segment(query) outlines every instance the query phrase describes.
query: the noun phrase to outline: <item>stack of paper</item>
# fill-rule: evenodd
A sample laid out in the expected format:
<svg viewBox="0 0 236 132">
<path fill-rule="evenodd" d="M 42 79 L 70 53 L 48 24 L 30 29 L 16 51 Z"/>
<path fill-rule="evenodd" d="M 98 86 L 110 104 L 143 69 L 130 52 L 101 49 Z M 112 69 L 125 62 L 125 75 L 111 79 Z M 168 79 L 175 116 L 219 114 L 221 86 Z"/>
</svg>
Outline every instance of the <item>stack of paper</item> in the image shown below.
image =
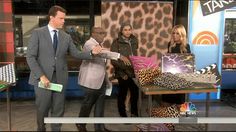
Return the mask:
<svg viewBox="0 0 236 132">
<path fill-rule="evenodd" d="M 46 89 L 58 92 L 61 92 L 63 87 L 63 85 L 54 83 L 50 83 L 49 85 L 50 86 L 46 88 L 41 81 L 40 83 L 39 81 L 38 86 L 39 88 L 43 88 Z"/>
</svg>

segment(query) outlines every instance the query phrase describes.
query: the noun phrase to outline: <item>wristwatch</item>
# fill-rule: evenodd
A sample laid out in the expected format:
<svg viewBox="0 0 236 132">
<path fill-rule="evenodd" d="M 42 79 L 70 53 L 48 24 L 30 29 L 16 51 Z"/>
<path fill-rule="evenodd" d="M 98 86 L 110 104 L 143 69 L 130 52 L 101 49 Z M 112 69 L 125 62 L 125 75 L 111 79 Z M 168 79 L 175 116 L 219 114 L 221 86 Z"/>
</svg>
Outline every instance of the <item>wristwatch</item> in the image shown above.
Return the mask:
<svg viewBox="0 0 236 132">
<path fill-rule="evenodd" d="M 91 57 L 92 56 L 95 54 L 92 53 L 92 49 L 90 52 Z"/>
</svg>

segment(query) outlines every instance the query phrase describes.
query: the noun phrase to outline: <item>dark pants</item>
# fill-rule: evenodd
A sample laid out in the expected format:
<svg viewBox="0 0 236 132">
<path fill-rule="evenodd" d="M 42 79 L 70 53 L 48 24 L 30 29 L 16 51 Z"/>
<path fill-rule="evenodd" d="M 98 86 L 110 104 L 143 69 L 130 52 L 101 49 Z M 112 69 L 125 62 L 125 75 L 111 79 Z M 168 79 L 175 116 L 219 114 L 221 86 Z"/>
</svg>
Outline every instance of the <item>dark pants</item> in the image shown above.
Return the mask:
<svg viewBox="0 0 236 132">
<path fill-rule="evenodd" d="M 185 94 L 166 94 L 162 95 L 162 101 L 167 103 L 174 104 L 183 104 L 185 101 Z"/>
<path fill-rule="evenodd" d="M 83 89 L 85 93 L 85 96 L 83 100 L 79 115 L 79 117 L 89 117 L 90 113 L 92 109 L 93 105 L 95 105 L 94 112 L 94 117 L 104 117 L 104 112 L 105 96 L 106 84 L 107 83 L 103 82 L 102 87 L 99 89 L 92 89 L 85 87 L 81 86 Z M 95 124 L 95 131 L 104 130 L 104 124 Z M 83 127 L 85 127 L 86 124 L 78 124 L 81 125 Z"/>
<path fill-rule="evenodd" d="M 62 117 L 64 113 L 64 104 L 65 98 L 64 94 L 65 88 L 63 88 L 62 92 L 56 92 L 49 90 L 40 88 L 39 89 L 37 84 L 34 85 L 35 95 L 35 99 L 37 115 L 37 130 L 40 131 L 44 131 L 46 130 L 44 122 L 44 117 L 48 117 L 48 114 L 51 109 L 51 117 Z M 61 124 L 51 124 L 51 127 L 52 131 L 60 131 L 61 127 Z M 54 72 L 52 82 L 56 83 L 56 75 Z"/>
<path fill-rule="evenodd" d="M 130 96 L 131 110 L 131 114 L 136 115 L 134 116 L 138 116 L 137 104 L 138 98 L 138 88 L 134 82 L 131 78 L 126 79 L 128 80 L 123 80 L 122 78 L 118 78 L 119 87 L 118 94 L 118 110 L 121 117 L 127 117 L 127 114 L 125 108 L 125 101 L 127 94 L 129 88 L 130 92 Z"/>
</svg>

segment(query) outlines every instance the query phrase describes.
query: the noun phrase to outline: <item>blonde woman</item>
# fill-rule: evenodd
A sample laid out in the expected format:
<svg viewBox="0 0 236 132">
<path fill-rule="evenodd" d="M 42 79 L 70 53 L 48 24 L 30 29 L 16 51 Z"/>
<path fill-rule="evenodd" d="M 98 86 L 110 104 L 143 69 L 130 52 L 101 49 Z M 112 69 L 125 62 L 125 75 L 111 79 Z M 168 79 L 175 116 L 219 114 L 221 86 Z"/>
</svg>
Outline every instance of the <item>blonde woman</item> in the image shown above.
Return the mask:
<svg viewBox="0 0 236 132">
<path fill-rule="evenodd" d="M 190 53 L 190 48 L 188 44 L 187 45 L 186 31 L 183 25 L 177 25 L 173 27 L 171 34 L 171 40 L 168 45 L 168 53 Z"/>
<path fill-rule="evenodd" d="M 190 53 L 190 46 L 187 44 L 186 31 L 183 25 L 177 25 L 173 27 L 171 34 L 171 39 L 169 43 L 168 44 L 168 53 Z M 162 100 L 164 105 L 169 104 L 183 104 L 185 101 L 185 94 L 172 94 L 168 95 L 162 95 Z"/>
</svg>

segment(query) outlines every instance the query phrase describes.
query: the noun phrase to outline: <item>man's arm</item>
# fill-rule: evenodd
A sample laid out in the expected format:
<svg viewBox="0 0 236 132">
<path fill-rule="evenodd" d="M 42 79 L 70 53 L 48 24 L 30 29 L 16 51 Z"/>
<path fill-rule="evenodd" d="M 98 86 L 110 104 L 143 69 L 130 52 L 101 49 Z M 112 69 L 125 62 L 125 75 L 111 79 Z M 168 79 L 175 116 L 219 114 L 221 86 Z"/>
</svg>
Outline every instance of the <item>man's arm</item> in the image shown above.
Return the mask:
<svg viewBox="0 0 236 132">
<path fill-rule="evenodd" d="M 124 62 L 125 65 L 130 66 L 131 64 L 128 58 L 124 56 L 119 53 L 110 51 L 104 49 L 104 51 L 103 49 L 99 55 L 100 56 L 104 58 L 115 60 L 118 60 L 119 59 Z"/>
<path fill-rule="evenodd" d="M 35 74 L 36 78 L 38 78 L 38 80 L 41 76 L 45 75 L 44 74 L 37 60 L 38 53 L 39 47 L 39 43 L 38 45 L 39 40 L 37 32 L 34 30 L 32 34 L 30 40 L 29 38 L 29 43 L 27 49 L 27 53 L 26 57 L 27 63 L 31 71 Z"/>
<path fill-rule="evenodd" d="M 96 55 L 100 53 L 102 49 L 100 46 L 93 47 L 92 49 L 88 50 L 83 50 L 83 52 L 80 52 L 73 43 L 73 39 L 72 41 L 71 37 L 69 37 L 69 42 L 70 40 L 69 45 L 69 49 L 70 55 L 76 58 L 81 59 L 88 59 L 86 60 L 91 59 L 93 59 L 93 55 Z"/>
<path fill-rule="evenodd" d="M 103 49 L 99 55 L 97 55 L 103 58 L 115 60 L 118 60 L 120 57 L 120 53 L 114 52 L 112 52 L 106 49 Z"/>
<path fill-rule="evenodd" d="M 39 49 L 39 41 L 38 32 L 35 30 L 34 30 L 29 41 L 29 43 L 27 49 L 27 55 L 26 57 L 27 63 L 31 71 L 35 76 L 38 80 L 39 78 L 42 83 L 46 86 L 44 87 L 48 87 L 50 82 L 43 72 L 37 60 L 38 53 Z"/>
</svg>

